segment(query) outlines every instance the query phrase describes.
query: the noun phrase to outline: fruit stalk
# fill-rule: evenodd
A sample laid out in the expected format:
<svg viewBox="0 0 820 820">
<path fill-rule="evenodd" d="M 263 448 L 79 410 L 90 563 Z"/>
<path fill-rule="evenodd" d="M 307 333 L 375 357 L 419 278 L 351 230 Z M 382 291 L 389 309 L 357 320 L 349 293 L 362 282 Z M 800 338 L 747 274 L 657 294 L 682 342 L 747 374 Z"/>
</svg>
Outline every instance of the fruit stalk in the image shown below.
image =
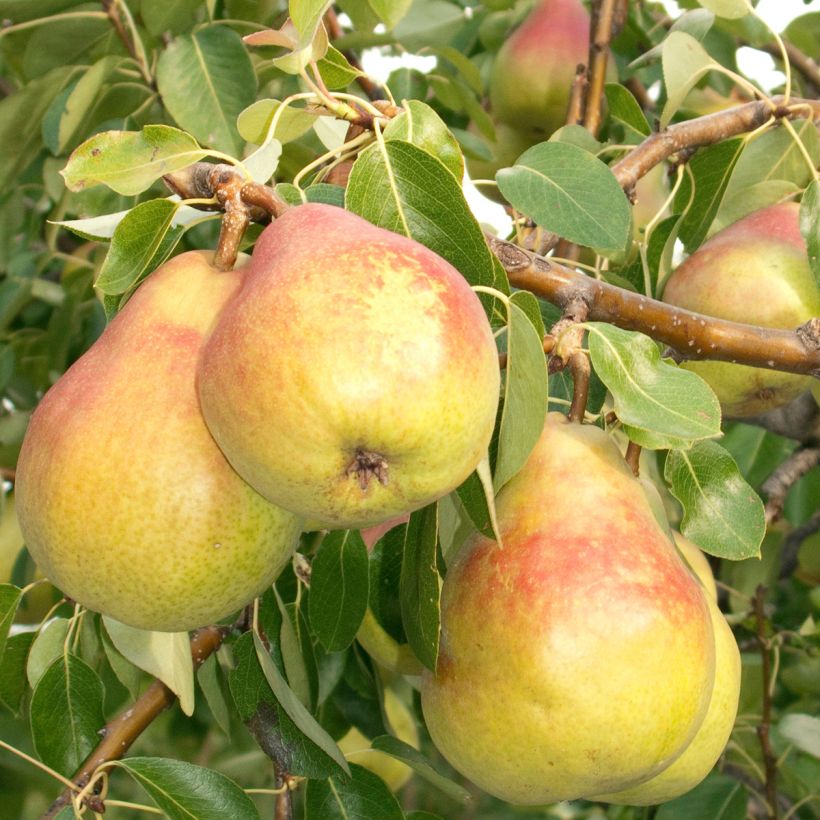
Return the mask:
<svg viewBox="0 0 820 820">
<path fill-rule="evenodd" d="M 626 3 L 621 0 L 595 0 L 591 7 L 591 21 L 588 66 L 589 81 L 586 92 L 583 125 L 593 136 L 597 135 L 600 125 L 610 43 L 623 24 L 626 12 Z"/>
</svg>

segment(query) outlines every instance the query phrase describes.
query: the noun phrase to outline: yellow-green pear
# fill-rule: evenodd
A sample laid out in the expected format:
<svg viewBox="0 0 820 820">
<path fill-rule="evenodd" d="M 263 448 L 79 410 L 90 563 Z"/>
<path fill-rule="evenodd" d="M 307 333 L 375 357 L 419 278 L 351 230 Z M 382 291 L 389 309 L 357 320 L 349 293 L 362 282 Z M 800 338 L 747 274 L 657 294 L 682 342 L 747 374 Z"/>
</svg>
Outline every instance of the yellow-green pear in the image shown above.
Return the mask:
<svg viewBox="0 0 820 820">
<path fill-rule="evenodd" d="M 199 368 L 199 392 L 206 423 L 229 461 L 247 481 L 272 502 L 331 528 L 365 528 L 423 507 L 461 485 L 486 453 L 495 421 L 500 379 L 496 345 L 480 301 L 458 270 L 416 241 L 372 225 L 353 213 L 325 204 L 309 204 L 290 209 L 264 230 L 256 244 L 242 289 L 226 308 L 205 347 Z"/>
<path fill-rule="evenodd" d="M 664 301 L 697 312 L 734 321 L 774 328 L 795 329 L 811 318 L 820 316 L 820 292 L 809 265 L 806 246 L 798 225 L 799 204 L 789 202 L 777 204 L 754 212 L 717 233 L 683 262 L 669 277 L 663 293 Z M 718 361 L 691 361 L 682 365 L 705 379 L 716 393 L 726 417 L 742 417 L 756 415 L 786 404 L 811 387 L 812 377 Z"/>
<path fill-rule="evenodd" d="M 371 748 L 371 742 L 357 728 L 353 727 L 337 742 L 347 760 L 365 767 L 380 777 L 392 791 L 396 792 L 405 785 L 412 775 L 412 768 L 386 753 Z M 418 730 L 414 718 L 407 706 L 392 689 L 386 688 L 384 692 L 385 699 L 384 706 L 387 717 L 396 737 L 415 748 L 419 746 Z"/>
<path fill-rule="evenodd" d="M 240 285 L 242 271 L 220 273 L 211 265 L 209 253 L 191 252 L 179 255 L 158 269 L 138 290 L 97 341 L 49 390 L 33 415 L 19 458 L 16 483 L 17 511 L 29 551 L 48 578 L 68 596 L 87 607 L 138 628 L 179 632 L 218 620 L 242 606 L 272 582 L 292 553 L 300 528 L 300 520 L 263 499 L 234 472 L 210 436 L 200 413 L 195 386 L 196 361 L 218 314 Z"/>
<path fill-rule="evenodd" d="M 656 520 L 643 491 L 613 441 L 600 428 L 572 423 L 560 414 L 549 414 L 542 435 L 522 470 L 502 489 L 496 501 L 501 544 L 477 534 L 468 540 L 448 569 L 442 590 L 441 647 L 435 675 L 426 672 L 421 691 L 425 722 L 436 746 L 454 767 L 488 793 L 514 804 L 541 804 L 627 789 L 664 770 L 685 750 L 704 720 L 714 684 L 715 642 L 707 598 Z"/>
<path fill-rule="evenodd" d="M 706 716 L 693 740 L 680 756 L 666 769 L 646 782 L 618 793 L 595 797 L 590 799 L 628 805 L 653 805 L 671 800 L 689 791 L 704 779 L 714 766 L 725 748 L 731 734 L 737 713 L 741 678 L 741 662 L 739 650 L 731 629 L 714 600 L 710 598 L 709 605 L 716 642 L 715 675 L 714 687 Z"/>
<path fill-rule="evenodd" d="M 712 601 L 717 602 L 717 588 L 713 572 L 708 560 L 699 547 L 680 533 L 674 532 L 674 538 L 676 545 L 682 554 L 686 562 L 698 578 Z"/>
</svg>

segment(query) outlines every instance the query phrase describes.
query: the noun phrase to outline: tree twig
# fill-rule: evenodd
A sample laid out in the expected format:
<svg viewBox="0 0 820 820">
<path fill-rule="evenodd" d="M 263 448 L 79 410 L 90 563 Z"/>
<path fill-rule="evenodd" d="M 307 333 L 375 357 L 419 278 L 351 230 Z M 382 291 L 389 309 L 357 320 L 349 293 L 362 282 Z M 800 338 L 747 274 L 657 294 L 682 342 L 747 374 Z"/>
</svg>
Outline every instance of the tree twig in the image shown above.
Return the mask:
<svg viewBox="0 0 820 820">
<path fill-rule="evenodd" d="M 797 568 L 799 550 L 805 540 L 820 530 L 820 511 L 813 514 L 805 523 L 793 529 L 785 538 L 780 555 L 781 566 L 779 575 L 780 579 L 791 577 Z"/>
<path fill-rule="evenodd" d="M 577 350 L 570 356 L 569 367 L 573 380 L 573 396 L 568 416 L 571 421 L 583 422 L 589 395 L 591 368 L 588 356 L 583 350 Z"/>
<path fill-rule="evenodd" d="M 370 77 L 363 73 L 355 78 L 359 86 L 365 93 L 371 101 L 386 99 L 386 95 L 381 87 L 374 82 Z M 332 6 L 326 11 L 324 20 L 328 35 L 331 41 L 338 40 L 344 34 L 335 11 Z M 349 50 L 344 50 L 343 53 L 349 64 L 355 69 L 363 72 L 362 65 L 356 54 Z"/>
<path fill-rule="evenodd" d="M 782 514 L 786 498 L 790 490 L 803 476 L 820 463 L 820 447 L 802 447 L 797 450 L 781 464 L 777 468 L 762 485 L 761 489 L 768 499 L 765 508 L 767 524 L 774 523 Z"/>
<path fill-rule="evenodd" d="M 586 89 L 583 125 L 595 137 L 600 127 L 610 42 L 622 20 L 617 13 L 621 4 L 621 0 L 594 0 L 591 7 L 591 22 L 588 63 L 589 67 L 589 81 Z"/>
<path fill-rule="evenodd" d="M 777 758 L 771 745 L 770 734 L 772 715 L 772 691 L 774 683 L 771 676 L 771 667 L 770 642 L 766 634 L 767 628 L 765 609 L 766 588 L 759 584 L 753 599 L 757 643 L 761 654 L 762 664 L 762 711 L 761 720 L 756 730 L 760 743 L 764 766 L 766 799 L 770 820 L 777 820 L 778 814 L 777 785 Z"/>
<path fill-rule="evenodd" d="M 159 680 L 155 680 L 134 704 L 114 718 L 101 730 L 102 740 L 83 763 L 72 779 L 79 788 L 85 787 L 101 763 L 121 759 L 133 743 L 158 715 L 175 702 L 177 696 Z M 191 640 L 191 651 L 194 669 L 198 668 L 204 661 L 220 647 L 224 639 L 230 631 L 230 627 L 210 626 L 196 630 Z M 50 806 L 40 820 L 46 820 L 56 817 L 64 807 L 71 804 L 71 791 L 66 789 Z"/>
</svg>

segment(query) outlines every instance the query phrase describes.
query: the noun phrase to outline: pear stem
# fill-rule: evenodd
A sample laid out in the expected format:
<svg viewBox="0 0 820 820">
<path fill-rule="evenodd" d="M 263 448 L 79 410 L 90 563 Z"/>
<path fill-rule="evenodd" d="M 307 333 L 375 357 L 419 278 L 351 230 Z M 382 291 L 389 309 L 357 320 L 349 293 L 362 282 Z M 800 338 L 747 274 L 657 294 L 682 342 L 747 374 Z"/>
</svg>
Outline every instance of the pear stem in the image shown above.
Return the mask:
<svg viewBox="0 0 820 820">
<path fill-rule="evenodd" d="M 777 785 L 777 758 L 770 743 L 770 732 L 772 713 L 773 684 L 771 664 L 771 643 L 766 635 L 767 625 L 765 611 L 766 586 L 758 585 L 753 601 L 757 642 L 760 650 L 762 662 L 762 714 L 761 721 L 756 730 L 760 743 L 764 765 L 767 808 L 770 820 L 777 820 L 778 814 Z"/>
<path fill-rule="evenodd" d="M 639 461 L 640 463 L 641 446 L 630 440 L 625 455 L 625 460 L 635 476 L 639 477 L 640 470 Z"/>
<path fill-rule="evenodd" d="M 174 703 L 176 695 L 159 680 L 155 680 L 133 705 L 110 721 L 100 732 L 102 739 L 72 778 L 72 782 L 80 789 L 86 786 L 102 764 L 122 758 L 133 743 L 160 713 Z M 196 630 L 191 640 L 191 651 L 194 669 L 198 668 L 206 659 L 218 649 L 230 631 L 230 627 L 210 626 Z M 40 820 L 45 820 L 56 817 L 64 807 L 72 803 L 72 790 L 66 789 L 50 806 Z"/>
</svg>

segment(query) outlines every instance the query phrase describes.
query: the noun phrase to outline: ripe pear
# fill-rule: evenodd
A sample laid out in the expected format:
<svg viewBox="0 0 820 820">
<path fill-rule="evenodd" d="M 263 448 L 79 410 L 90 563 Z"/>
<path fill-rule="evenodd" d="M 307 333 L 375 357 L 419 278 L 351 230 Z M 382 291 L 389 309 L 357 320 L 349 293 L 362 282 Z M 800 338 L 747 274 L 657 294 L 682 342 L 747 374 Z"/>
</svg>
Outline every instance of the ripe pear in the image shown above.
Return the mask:
<svg viewBox="0 0 820 820">
<path fill-rule="evenodd" d="M 714 766 L 726 746 L 732 731 L 737 713 L 741 678 L 741 658 L 732 630 L 713 599 L 708 600 L 716 646 L 714 686 L 706 716 L 695 737 L 681 755 L 659 774 L 644 783 L 617 793 L 595 797 L 590 799 L 626 805 L 653 805 L 671 800 L 689 791 L 704 779 Z"/>
<path fill-rule="evenodd" d="M 380 777 L 394 793 L 405 785 L 412 775 L 412 769 L 407 765 L 385 753 L 371 748 L 371 742 L 357 728 L 353 727 L 337 742 L 347 760 L 365 767 Z M 386 688 L 384 692 L 384 705 L 386 716 L 397 738 L 415 748 L 419 747 L 419 737 L 415 719 L 406 705 L 392 689 Z"/>
<path fill-rule="evenodd" d="M 499 51 L 492 66 L 489 90 L 490 107 L 494 117 L 519 131 L 537 135 L 543 140 L 565 123 L 570 93 L 578 63 L 587 63 L 590 22 L 589 15 L 580 0 L 539 0 L 532 12 L 507 40 Z"/>
<path fill-rule="evenodd" d="M 502 544 L 477 535 L 468 540 L 449 568 L 442 590 L 441 647 L 435 676 L 427 672 L 422 685 L 422 708 L 433 742 L 453 766 L 487 792 L 514 804 L 541 804 L 630 788 L 661 771 L 684 751 L 705 717 L 714 682 L 715 645 L 707 598 L 657 522 L 642 489 L 609 436 L 599 428 L 572 423 L 560 414 L 549 414 L 542 435 L 521 472 L 501 490 L 496 502 Z"/>
<path fill-rule="evenodd" d="M 16 487 L 17 511 L 28 548 L 46 575 L 67 595 L 85 606 L 137 628 L 179 632 L 218 620 L 242 606 L 274 580 L 294 548 L 301 524 L 297 517 L 268 503 L 234 472 L 210 436 L 199 409 L 195 385 L 196 361 L 217 314 L 240 286 L 241 272 L 220 273 L 211 265 L 208 253 L 192 252 L 179 255 L 158 269 L 140 288 L 95 343 L 47 393 L 33 415 L 19 458 Z"/>
<path fill-rule="evenodd" d="M 663 293 L 664 301 L 697 312 L 739 322 L 774 328 L 794 329 L 813 317 L 820 316 L 820 292 L 810 269 L 805 242 L 800 233 L 798 221 L 799 205 L 791 202 L 777 204 L 754 212 L 717 233 L 683 262 L 669 277 Z M 707 380 L 720 401 L 725 416 L 740 418 L 762 413 L 788 403 L 811 386 L 811 377 L 717 361 L 691 361 L 682 365 Z"/>
<path fill-rule="evenodd" d="M 702 584 L 710 600 L 717 603 L 717 588 L 713 572 L 708 560 L 699 547 L 680 533 L 674 532 L 675 543 L 682 554 L 686 562 Z"/>
<path fill-rule="evenodd" d="M 415 241 L 377 227 L 344 209 L 322 204 L 308 204 L 291 209 L 264 230 L 255 247 L 249 269 L 237 298 L 227 305 L 203 351 L 199 373 L 199 392 L 206 423 L 235 470 L 270 501 L 330 528 L 362 528 L 383 522 L 431 503 L 463 482 L 486 453 L 495 421 L 499 387 L 498 353 L 482 306 L 464 278 L 447 262 Z"/>
</svg>

